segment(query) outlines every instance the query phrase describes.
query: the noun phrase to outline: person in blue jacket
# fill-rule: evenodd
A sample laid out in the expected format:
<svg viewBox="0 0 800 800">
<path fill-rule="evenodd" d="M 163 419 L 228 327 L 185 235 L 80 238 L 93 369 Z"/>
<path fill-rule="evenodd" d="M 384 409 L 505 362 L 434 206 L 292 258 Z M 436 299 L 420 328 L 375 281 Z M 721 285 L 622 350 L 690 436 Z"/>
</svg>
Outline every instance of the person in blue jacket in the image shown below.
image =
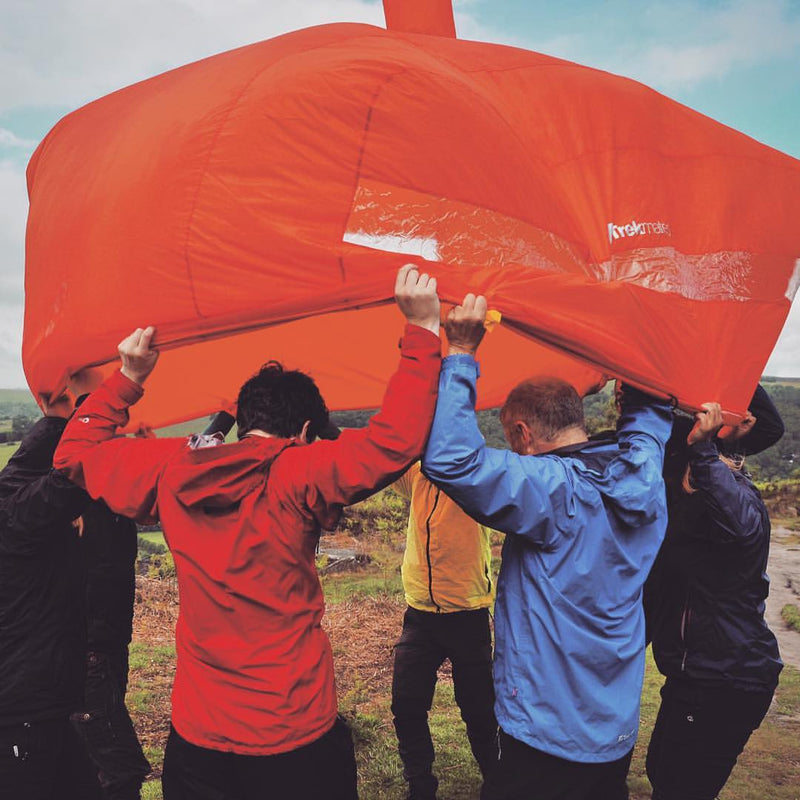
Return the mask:
<svg viewBox="0 0 800 800">
<path fill-rule="evenodd" d="M 478 368 L 474 357 L 484 331 L 486 299 L 468 294 L 463 303 L 451 311 L 445 326 L 449 342 L 448 357 L 443 361 L 435 416 L 422 469 L 475 520 L 506 533 L 497 587 L 494 679 L 500 750 L 498 769 L 482 796 L 491 800 L 567 798 L 571 800 L 615 800 L 628 797 L 626 777 L 638 728 L 645 644 L 641 589 L 662 541 L 667 523 L 662 471 L 664 446 L 671 431 L 672 413 L 669 406 L 628 387 L 624 388 L 617 440 L 587 441 L 581 399 L 570 385 L 554 379 L 524 381 L 510 393 L 500 417 L 513 452 L 488 448 L 478 429 L 474 409 Z"/>
<path fill-rule="evenodd" d="M 744 455 L 757 453 L 778 441 L 783 433 L 782 419 L 763 388 L 758 386 L 745 419 L 724 438 L 719 437 L 723 417 L 718 404 L 708 402 L 694 420 L 676 418 L 665 461 L 669 523 L 665 541 L 645 588 L 645 612 L 656 664 L 666 680 L 661 692 L 662 702 L 648 748 L 646 765 L 655 800 L 713 800 L 723 787 L 752 732 L 758 728 L 769 707 L 782 667 L 777 642 L 764 619 L 765 601 L 770 587 L 766 571 L 770 540 L 770 521 L 760 495 L 743 466 Z"/>
</svg>

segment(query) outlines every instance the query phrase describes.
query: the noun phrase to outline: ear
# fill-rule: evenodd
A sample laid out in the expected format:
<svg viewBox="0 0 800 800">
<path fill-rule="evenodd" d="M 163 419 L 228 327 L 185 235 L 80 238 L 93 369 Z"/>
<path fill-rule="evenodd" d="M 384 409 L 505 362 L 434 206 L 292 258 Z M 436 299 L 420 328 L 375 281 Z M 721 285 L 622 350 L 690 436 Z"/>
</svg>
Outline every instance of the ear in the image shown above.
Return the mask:
<svg viewBox="0 0 800 800">
<path fill-rule="evenodd" d="M 308 433 L 311 422 L 311 419 L 305 421 L 301 430 L 299 434 L 295 438 L 299 443 L 304 444 L 309 444 L 309 435 Z"/>
<path fill-rule="evenodd" d="M 519 436 L 521 447 L 520 451 L 522 454 L 529 455 L 535 452 L 534 446 L 535 442 L 533 433 L 527 422 L 523 421 L 519 421 L 517 424 L 519 427 Z"/>
<path fill-rule="evenodd" d="M 510 444 L 514 452 L 521 455 L 528 455 L 531 451 L 531 446 L 533 439 L 531 431 L 527 423 L 521 420 L 516 420 L 510 427 L 511 439 Z"/>
</svg>

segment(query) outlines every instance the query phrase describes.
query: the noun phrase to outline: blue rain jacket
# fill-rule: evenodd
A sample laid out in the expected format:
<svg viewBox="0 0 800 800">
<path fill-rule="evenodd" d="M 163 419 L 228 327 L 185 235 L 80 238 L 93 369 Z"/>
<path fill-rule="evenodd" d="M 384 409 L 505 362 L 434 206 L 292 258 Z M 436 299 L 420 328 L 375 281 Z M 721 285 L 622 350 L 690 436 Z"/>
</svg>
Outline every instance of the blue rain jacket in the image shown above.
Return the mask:
<svg viewBox="0 0 800 800">
<path fill-rule="evenodd" d="M 534 457 L 488 448 L 477 426 L 474 409 L 478 368 L 474 358 L 460 354 L 443 360 L 435 417 L 422 469 L 475 520 L 506 533 L 498 584 L 495 616 L 496 646 L 494 671 L 497 722 L 508 735 L 547 753 L 576 762 L 607 762 L 623 757 L 632 747 L 637 736 L 645 651 L 642 587 L 662 541 L 667 520 L 662 470 L 664 447 L 671 430 L 672 416 L 670 408 L 635 390 L 626 391 L 616 439 L 588 442 Z"/>
</svg>

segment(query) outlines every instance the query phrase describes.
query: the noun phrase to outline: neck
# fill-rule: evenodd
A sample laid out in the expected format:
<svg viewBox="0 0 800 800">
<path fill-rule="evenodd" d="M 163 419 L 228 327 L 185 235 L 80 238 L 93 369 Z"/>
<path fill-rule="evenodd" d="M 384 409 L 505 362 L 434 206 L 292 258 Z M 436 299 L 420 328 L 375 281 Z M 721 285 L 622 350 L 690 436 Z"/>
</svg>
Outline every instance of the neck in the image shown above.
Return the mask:
<svg viewBox="0 0 800 800">
<path fill-rule="evenodd" d="M 264 438 L 276 438 L 271 434 L 266 432 L 260 429 L 252 429 L 245 433 L 242 438 L 246 438 L 252 436 L 256 436 Z"/>
<path fill-rule="evenodd" d="M 536 442 L 536 449 L 535 454 L 542 454 L 568 446 L 583 443 L 588 441 L 586 433 L 582 428 L 576 427 L 572 427 L 559 432 L 553 439 L 544 441 L 540 440 Z"/>
</svg>

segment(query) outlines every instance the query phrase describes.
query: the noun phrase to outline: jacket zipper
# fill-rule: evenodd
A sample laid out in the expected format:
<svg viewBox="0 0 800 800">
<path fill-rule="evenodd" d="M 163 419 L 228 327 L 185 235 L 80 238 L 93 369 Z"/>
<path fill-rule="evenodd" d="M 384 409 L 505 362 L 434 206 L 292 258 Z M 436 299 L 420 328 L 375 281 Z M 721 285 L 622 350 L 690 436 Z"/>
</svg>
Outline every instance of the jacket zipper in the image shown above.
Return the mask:
<svg viewBox="0 0 800 800">
<path fill-rule="evenodd" d="M 691 613 L 689 606 L 689 600 L 687 596 L 681 618 L 680 631 L 681 640 L 683 647 L 683 655 L 681 663 L 681 672 L 685 671 L 685 665 L 688 653 L 688 645 L 686 639 L 686 635 Z"/>
<path fill-rule="evenodd" d="M 491 595 L 492 588 L 492 584 L 489 563 L 485 562 L 485 575 L 487 582 L 487 593 Z"/>
<path fill-rule="evenodd" d="M 426 521 L 427 538 L 426 545 L 426 555 L 428 570 L 428 585 L 431 602 L 436 608 L 438 614 L 441 610 L 434 598 L 432 583 L 432 567 L 430 550 L 431 546 L 431 534 L 430 523 L 433 515 L 438 505 L 440 490 L 437 486 L 434 503 Z"/>
</svg>

